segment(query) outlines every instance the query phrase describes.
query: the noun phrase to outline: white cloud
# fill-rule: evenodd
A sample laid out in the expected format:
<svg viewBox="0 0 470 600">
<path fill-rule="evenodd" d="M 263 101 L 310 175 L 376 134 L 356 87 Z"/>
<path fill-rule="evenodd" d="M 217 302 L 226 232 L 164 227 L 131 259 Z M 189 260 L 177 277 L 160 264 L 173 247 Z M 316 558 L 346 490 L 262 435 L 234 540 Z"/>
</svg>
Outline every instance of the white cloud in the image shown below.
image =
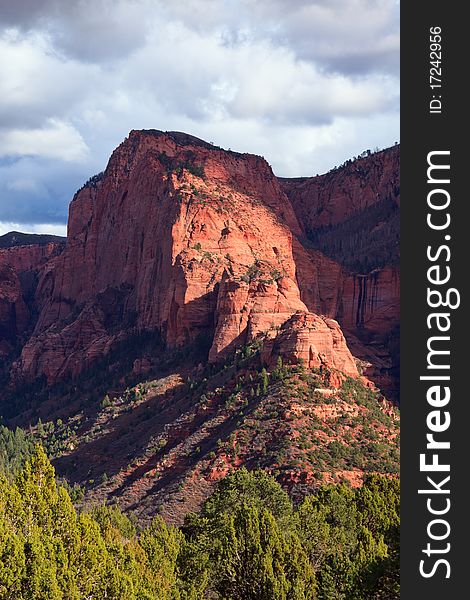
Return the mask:
<svg viewBox="0 0 470 600">
<path fill-rule="evenodd" d="M 149 128 L 184 130 L 225 147 L 264 155 L 280 176 L 321 173 L 368 147 L 391 145 L 398 137 L 398 9 L 395 0 L 229 0 L 69 0 L 18 0 L 0 5 L 0 53 L 3 62 L 0 83 L 0 221 L 55 223 L 66 216 L 66 206 L 80 182 L 104 168 L 111 152 L 132 129 Z M 12 202 L 19 207 L 21 219 L 12 215 Z"/>
<path fill-rule="evenodd" d="M 16 128 L 39 127 L 49 118 L 59 119 L 72 112 L 77 104 L 99 83 L 100 67 L 81 64 L 74 60 L 61 58 L 54 49 L 48 36 L 43 32 L 32 32 L 25 37 L 16 30 L 9 29 L 0 36 L 0 56 L 2 56 L 2 70 L 0 80 L 0 127 Z"/>
<path fill-rule="evenodd" d="M 341 70 L 343 56 L 355 57 L 354 61 L 349 61 L 348 66 L 362 73 L 371 70 L 398 70 L 398 35 L 399 7 L 396 0 L 293 0 L 286 5 L 286 0 L 133 0 L 69 0 L 65 3 L 58 0 L 16 0 L 0 8 L 0 15 L 6 23 L 25 31 L 34 30 L 46 31 L 60 51 L 78 59 L 93 62 L 109 61 L 129 56 L 132 52 L 145 45 L 148 34 L 171 22 L 184 23 L 185 27 L 203 35 L 218 33 L 228 46 L 244 39 L 270 39 L 276 44 L 292 47 L 298 57 L 322 62 L 326 66 Z"/>
<path fill-rule="evenodd" d="M 50 118 L 45 127 L 34 129 L 12 129 L 8 131 L 0 131 L 0 156 L 17 155 L 28 155 L 54 158 L 70 162 L 80 162 L 85 160 L 89 150 L 80 133 L 70 124 Z"/>
<path fill-rule="evenodd" d="M 347 73 L 387 72 L 397 74 L 399 66 L 399 7 L 396 0 L 293 0 L 286 5 L 286 0 L 244 0 L 221 2 L 214 0 L 191 0 L 188 11 L 188 0 L 176 0 L 167 4 L 168 15 L 185 23 L 189 28 L 201 31 L 214 30 L 222 31 L 228 44 L 241 39 L 269 39 L 276 45 L 286 46 L 294 51 L 297 58 L 315 61 L 329 70 Z"/>
</svg>

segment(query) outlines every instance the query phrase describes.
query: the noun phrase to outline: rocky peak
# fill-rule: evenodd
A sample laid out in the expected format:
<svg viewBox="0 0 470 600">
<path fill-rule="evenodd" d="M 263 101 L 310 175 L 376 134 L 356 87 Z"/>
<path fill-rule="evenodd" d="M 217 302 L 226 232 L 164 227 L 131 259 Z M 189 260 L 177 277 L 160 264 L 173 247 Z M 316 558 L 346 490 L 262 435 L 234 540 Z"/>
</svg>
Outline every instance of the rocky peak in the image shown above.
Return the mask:
<svg viewBox="0 0 470 600">
<path fill-rule="evenodd" d="M 185 133 L 151 130 L 133 131 L 113 153 L 104 172 L 93 178 L 75 195 L 70 207 L 66 250 L 41 271 L 34 300 L 39 312 L 36 326 L 13 370 L 16 382 L 29 382 L 45 376 L 49 384 L 78 375 L 132 333 L 156 332 L 169 348 L 191 344 L 201 337 L 211 340 L 209 361 L 222 360 L 232 349 L 264 334 L 286 344 L 288 351 L 317 366 L 323 354 L 327 363 L 350 374 L 358 374 L 339 327 L 310 313 L 320 313 L 332 318 L 354 312 L 354 306 L 344 305 L 342 298 L 345 277 L 340 265 L 301 245 L 304 234 L 287 193 L 293 194 L 286 182 L 278 180 L 263 157 L 226 151 Z"/>
<path fill-rule="evenodd" d="M 111 348 L 129 329 L 159 331 L 169 347 L 190 343 L 201 335 L 214 337 L 211 360 L 246 337 L 283 322 L 296 310 L 308 310 L 300 298 L 293 255 L 293 235 L 300 230 L 296 217 L 268 163 L 258 156 L 228 152 L 184 134 L 153 131 L 132 131 L 127 139 L 113 152 L 105 172 L 76 194 L 70 206 L 67 247 L 62 255 L 40 278 L 36 298 L 40 311 L 35 330 L 15 368 L 16 377 L 30 380 L 46 373 L 49 382 L 80 372 L 84 365 Z M 227 323 L 235 318 L 240 321 L 232 333 Z M 230 316 L 230 303 L 237 296 L 241 304 L 234 300 L 232 308 L 238 316 Z M 247 318 L 240 319 L 240 309 Z"/>
</svg>

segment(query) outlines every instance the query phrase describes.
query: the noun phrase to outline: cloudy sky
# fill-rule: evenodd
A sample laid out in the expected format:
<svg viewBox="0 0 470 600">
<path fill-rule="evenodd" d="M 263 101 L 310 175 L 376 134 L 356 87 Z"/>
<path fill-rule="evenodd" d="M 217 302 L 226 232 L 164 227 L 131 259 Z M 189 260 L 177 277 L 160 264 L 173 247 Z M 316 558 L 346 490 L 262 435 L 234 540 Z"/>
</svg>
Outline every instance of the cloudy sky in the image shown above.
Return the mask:
<svg viewBox="0 0 470 600">
<path fill-rule="evenodd" d="M 0 3 L 0 233 L 15 229 L 33 232 L 65 233 L 68 204 L 76 189 L 90 176 L 104 169 L 110 154 L 132 129 L 147 128 L 185 131 L 226 148 L 264 155 L 278 176 L 290 176 L 319 174 L 368 148 L 391 146 L 399 137 L 399 4 L 395 0 L 170 0 L 8 0 Z"/>
</svg>

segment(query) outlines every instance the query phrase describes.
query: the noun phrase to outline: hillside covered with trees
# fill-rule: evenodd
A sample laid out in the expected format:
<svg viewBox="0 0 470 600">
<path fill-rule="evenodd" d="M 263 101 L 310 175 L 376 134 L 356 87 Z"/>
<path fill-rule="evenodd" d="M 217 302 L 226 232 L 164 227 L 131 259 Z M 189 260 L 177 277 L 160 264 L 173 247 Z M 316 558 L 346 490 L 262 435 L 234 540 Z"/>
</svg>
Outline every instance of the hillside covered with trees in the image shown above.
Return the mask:
<svg viewBox="0 0 470 600">
<path fill-rule="evenodd" d="M 200 515 L 188 514 L 181 528 L 168 525 L 158 516 L 147 528 L 141 528 L 115 506 L 96 506 L 89 510 L 77 511 L 67 490 L 56 482 L 54 469 L 41 446 L 36 446 L 19 471 L 15 462 L 6 464 L 3 459 L 0 480 L 0 598 L 7 600 L 111 599 L 132 600 L 155 600 L 216 598 L 237 600 L 384 599 L 397 598 L 399 485 L 397 479 L 371 475 L 360 489 L 353 490 L 343 485 L 324 486 L 295 506 L 273 478 L 262 472 L 243 469 L 224 479 L 205 503 Z"/>
</svg>

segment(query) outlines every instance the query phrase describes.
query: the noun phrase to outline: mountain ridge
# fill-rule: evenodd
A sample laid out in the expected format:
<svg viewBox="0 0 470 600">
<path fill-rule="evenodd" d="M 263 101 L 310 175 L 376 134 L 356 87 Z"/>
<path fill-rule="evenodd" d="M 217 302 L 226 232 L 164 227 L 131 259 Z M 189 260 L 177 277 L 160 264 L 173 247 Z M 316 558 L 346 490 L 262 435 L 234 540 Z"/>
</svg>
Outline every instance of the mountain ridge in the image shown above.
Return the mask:
<svg viewBox="0 0 470 600">
<path fill-rule="evenodd" d="M 66 243 L 66 237 L 49 234 L 39 234 L 25 233 L 17 231 L 11 231 L 0 236 L 0 248 L 8 248 L 20 246 L 39 245 L 46 245 L 50 243 Z"/>
</svg>

